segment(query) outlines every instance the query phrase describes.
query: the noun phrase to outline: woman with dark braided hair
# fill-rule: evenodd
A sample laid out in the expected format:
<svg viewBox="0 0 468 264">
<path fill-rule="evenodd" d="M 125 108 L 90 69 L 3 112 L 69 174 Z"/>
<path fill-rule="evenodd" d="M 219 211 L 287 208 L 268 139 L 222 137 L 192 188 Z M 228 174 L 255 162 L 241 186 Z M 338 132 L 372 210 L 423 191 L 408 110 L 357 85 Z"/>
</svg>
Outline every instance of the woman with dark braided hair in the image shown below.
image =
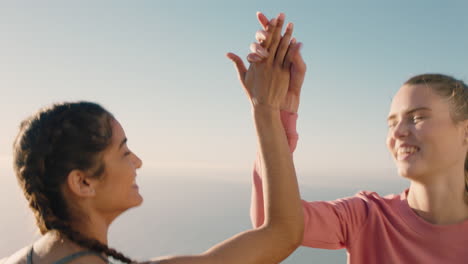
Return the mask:
<svg viewBox="0 0 468 264">
<path fill-rule="evenodd" d="M 143 200 L 139 193 L 136 181 L 137 170 L 142 166 L 142 162 L 128 147 L 124 130 L 115 117 L 98 104 L 87 102 L 57 104 L 43 109 L 23 122 L 14 144 L 14 164 L 17 177 L 36 219 L 40 231 L 43 235 L 38 241 L 0 262 L 11 264 L 15 263 L 40 264 L 88 263 L 92 264 L 109 263 L 108 257 L 127 263 L 138 263 L 117 251 L 108 247 L 107 234 L 109 226 L 115 218 L 128 209 L 140 205 Z M 284 19 L 282 15 L 269 26 L 269 32 L 273 37 L 268 47 L 271 55 L 264 63 L 254 64 L 242 78 L 244 87 L 251 102 L 254 121 L 256 127 L 260 157 L 266 185 L 265 196 L 266 207 L 265 223 L 262 227 L 242 233 L 217 245 L 200 255 L 162 258 L 142 263 L 185 264 L 278 263 L 288 256 L 302 241 L 303 219 L 294 167 L 286 136 L 282 127 L 279 107 L 287 92 L 292 61 L 300 47 L 300 43 L 291 42 L 292 24 L 288 25 L 285 35 L 281 38 L 281 31 Z"/>
</svg>

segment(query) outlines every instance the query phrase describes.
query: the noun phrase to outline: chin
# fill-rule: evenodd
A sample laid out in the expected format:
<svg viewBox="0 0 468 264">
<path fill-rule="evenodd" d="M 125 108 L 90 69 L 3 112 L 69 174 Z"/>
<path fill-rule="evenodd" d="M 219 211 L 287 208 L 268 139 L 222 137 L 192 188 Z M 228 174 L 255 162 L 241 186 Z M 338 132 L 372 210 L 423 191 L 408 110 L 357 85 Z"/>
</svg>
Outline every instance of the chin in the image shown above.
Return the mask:
<svg viewBox="0 0 468 264">
<path fill-rule="evenodd" d="M 399 175 L 410 180 L 415 180 L 419 178 L 424 174 L 422 170 L 419 168 L 415 166 L 407 166 L 409 165 L 403 166 L 405 165 L 401 165 L 397 167 Z"/>
<path fill-rule="evenodd" d="M 126 207 L 125 205 L 126 210 L 136 207 L 140 206 L 143 202 L 143 197 L 139 194 L 135 195 L 132 195 L 132 197 L 128 199 L 127 200 Z"/>
<path fill-rule="evenodd" d="M 135 202 L 134 205 L 131 207 L 136 207 L 140 206 L 143 202 L 144 199 L 143 198 L 139 193 L 136 198 L 135 196 L 135 200 L 134 198 Z"/>
</svg>

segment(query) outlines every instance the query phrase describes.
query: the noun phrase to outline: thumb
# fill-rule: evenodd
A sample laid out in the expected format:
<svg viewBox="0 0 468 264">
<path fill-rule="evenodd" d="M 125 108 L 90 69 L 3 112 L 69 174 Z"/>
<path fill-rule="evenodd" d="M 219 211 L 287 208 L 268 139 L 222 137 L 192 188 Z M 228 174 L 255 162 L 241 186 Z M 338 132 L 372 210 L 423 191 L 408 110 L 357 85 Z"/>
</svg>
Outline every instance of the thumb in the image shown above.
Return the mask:
<svg viewBox="0 0 468 264">
<path fill-rule="evenodd" d="M 303 59 L 302 53 L 301 53 L 303 45 L 303 43 L 301 42 L 297 42 L 297 50 L 294 54 L 292 59 L 292 63 L 295 68 L 295 70 L 299 72 L 300 74 L 304 75 L 307 69 L 307 67 Z"/>
<path fill-rule="evenodd" d="M 239 80 L 244 84 L 245 76 L 247 70 L 241 58 L 233 53 L 230 53 L 230 52 L 225 55 L 235 64 L 236 69 L 238 73 Z"/>
<path fill-rule="evenodd" d="M 303 57 L 301 53 L 302 43 L 301 44 L 300 42 L 301 46 L 298 51 L 295 55 L 293 59 L 293 64 L 295 64 L 297 68 L 300 72 L 304 74 L 306 72 L 307 68 L 307 67 L 303 59 Z"/>
</svg>

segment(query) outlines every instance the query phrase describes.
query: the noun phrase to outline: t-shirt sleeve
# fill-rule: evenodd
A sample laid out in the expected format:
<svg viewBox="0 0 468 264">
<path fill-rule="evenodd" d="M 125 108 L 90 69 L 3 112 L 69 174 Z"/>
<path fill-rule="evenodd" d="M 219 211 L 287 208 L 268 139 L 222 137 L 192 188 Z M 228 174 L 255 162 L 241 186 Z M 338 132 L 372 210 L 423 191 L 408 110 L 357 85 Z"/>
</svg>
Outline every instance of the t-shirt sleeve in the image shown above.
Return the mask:
<svg viewBox="0 0 468 264">
<path fill-rule="evenodd" d="M 310 247 L 328 249 L 338 249 L 350 246 L 352 242 L 358 235 L 365 223 L 368 217 L 368 205 L 366 201 L 357 195 L 356 196 L 340 199 L 333 201 L 319 201 L 311 202 L 303 201 L 304 219 L 305 228 L 303 241 L 302 245 Z"/>
<path fill-rule="evenodd" d="M 302 245 L 315 248 L 334 249 L 338 249 L 349 246 L 353 240 L 358 234 L 365 223 L 367 219 L 368 211 L 368 203 L 359 195 L 351 197 L 340 199 L 333 201 L 318 201 L 312 202 L 302 201 L 305 222 L 304 237 Z M 250 216 L 253 227 L 258 227 L 262 225 L 264 221 L 264 205 L 262 184 L 260 159 L 257 155 L 253 171 L 251 206 Z M 296 130 L 297 114 L 289 112 L 281 111 L 281 118 L 288 140 L 291 152 L 293 153 L 297 145 L 298 139 L 298 134 Z"/>
</svg>

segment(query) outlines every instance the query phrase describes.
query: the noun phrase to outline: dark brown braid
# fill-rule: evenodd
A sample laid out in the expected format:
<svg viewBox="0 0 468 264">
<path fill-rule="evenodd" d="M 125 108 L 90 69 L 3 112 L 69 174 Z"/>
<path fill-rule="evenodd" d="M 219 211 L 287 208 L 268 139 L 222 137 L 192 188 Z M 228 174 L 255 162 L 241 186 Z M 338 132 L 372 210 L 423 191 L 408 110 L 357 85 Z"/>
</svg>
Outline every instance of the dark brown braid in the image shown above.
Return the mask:
<svg viewBox="0 0 468 264">
<path fill-rule="evenodd" d="M 51 231 L 55 231 L 81 246 L 97 252 L 103 253 L 115 259 L 128 263 L 134 263 L 131 259 L 95 239 L 89 238 L 83 235 L 79 231 L 72 228 L 71 221 L 70 207 L 65 201 L 60 188 L 66 181 L 68 175 L 72 170 L 76 169 L 88 172 L 94 177 L 99 178 L 104 171 L 104 164 L 101 159 L 101 154 L 110 144 L 112 136 L 111 121 L 113 117 L 109 112 L 97 104 L 86 102 L 58 104 L 42 109 L 36 114 L 25 120 L 21 123 L 20 130 L 14 143 L 14 166 L 18 181 L 23 190 L 33 212 L 41 234 Z"/>
<path fill-rule="evenodd" d="M 435 91 L 439 95 L 446 99 L 450 102 L 452 109 L 451 113 L 452 119 L 456 122 L 464 121 L 468 119 L 468 86 L 462 81 L 446 75 L 440 74 L 422 74 L 411 78 L 404 84 L 413 85 L 421 84 L 426 85 Z M 465 158 L 465 186 L 467 197 L 468 199 L 468 152 Z"/>
</svg>

